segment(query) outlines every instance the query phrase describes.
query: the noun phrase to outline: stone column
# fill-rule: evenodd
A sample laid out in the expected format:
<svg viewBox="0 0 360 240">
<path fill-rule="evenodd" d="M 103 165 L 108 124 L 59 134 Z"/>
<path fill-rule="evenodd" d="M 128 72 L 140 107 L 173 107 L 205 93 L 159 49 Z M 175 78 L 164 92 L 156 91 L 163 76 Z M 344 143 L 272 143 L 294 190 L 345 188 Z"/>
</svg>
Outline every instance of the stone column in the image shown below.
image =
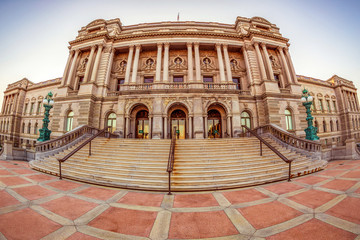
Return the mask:
<svg viewBox="0 0 360 240">
<path fill-rule="evenodd" d="M 63 86 L 66 84 L 67 76 L 69 75 L 67 75 L 71 61 L 71 60 L 73 56 L 75 51 L 74 50 L 70 50 L 72 51 L 69 51 L 69 55 L 68 58 L 64 72 L 62 80 L 61 86 Z"/>
<path fill-rule="evenodd" d="M 259 48 L 259 44 L 258 43 L 254 43 L 255 48 L 258 60 L 259 65 L 262 78 L 262 80 L 266 80 L 267 78 L 267 77 L 264 65 L 263 59 Z"/>
<path fill-rule="evenodd" d="M 230 83 L 232 83 L 232 74 L 231 70 L 230 61 L 228 53 L 228 46 L 224 44 L 223 46 L 224 56 L 225 65 L 226 69 L 227 77 L 227 81 Z"/>
<path fill-rule="evenodd" d="M 89 81 L 89 75 L 91 67 L 93 60 L 94 52 L 96 47 L 94 44 L 91 48 L 91 50 L 88 60 L 86 67 L 84 78 L 84 81 L 85 83 Z"/>
<path fill-rule="evenodd" d="M 110 50 L 110 54 L 108 62 L 108 66 L 107 66 L 105 82 L 107 88 L 110 89 L 112 89 L 109 86 L 110 77 L 113 63 L 114 56 L 115 50 L 116 49 L 112 48 Z M 105 96 L 105 92 L 106 88 L 104 88 L 103 96 Z"/>
<path fill-rule="evenodd" d="M 190 140 L 192 137 L 192 117 L 190 116 L 188 121 L 189 125 L 189 136 L 188 136 Z"/>
<path fill-rule="evenodd" d="M 283 48 L 279 47 L 278 48 L 278 49 L 280 53 L 282 60 L 282 61 L 284 65 L 286 75 L 288 80 L 288 84 L 292 83 L 291 82 L 291 77 L 287 62 L 284 55 L 283 50 Z"/>
<path fill-rule="evenodd" d="M 126 121 L 126 130 L 124 138 L 128 138 L 128 134 L 131 132 L 130 129 L 130 117 L 125 117 Z"/>
<path fill-rule="evenodd" d="M 203 115 L 204 115 L 202 107 L 202 99 L 199 97 L 194 97 L 193 100 L 193 114 L 194 120 L 193 118 L 194 127 L 193 125 L 194 138 L 197 139 L 203 139 L 204 137 L 204 122 Z"/>
<path fill-rule="evenodd" d="M 169 77 L 168 71 L 169 69 L 168 70 L 169 60 L 169 43 L 164 43 L 164 54 L 163 71 L 163 82 L 169 82 L 168 76 Z"/>
<path fill-rule="evenodd" d="M 287 58 L 288 62 L 289 60 L 291 73 L 293 77 L 293 79 L 295 84 L 298 84 L 298 82 L 296 74 L 291 58 L 290 54 L 287 47 L 286 49 L 285 47 L 285 54 Z"/>
<path fill-rule="evenodd" d="M 155 97 L 153 101 L 152 115 L 153 117 L 153 139 L 160 139 L 163 134 L 163 128 L 162 109 L 162 101 L 161 97 Z"/>
<path fill-rule="evenodd" d="M 195 81 L 200 82 L 201 80 L 201 73 L 200 60 L 199 47 L 199 43 L 195 42 L 194 45 L 195 59 L 195 63 L 196 77 Z"/>
<path fill-rule="evenodd" d="M 152 116 L 150 117 L 149 115 L 149 134 L 148 132 L 149 136 L 149 139 L 152 139 Z"/>
<path fill-rule="evenodd" d="M 7 103 L 7 98 L 8 100 L 7 96 L 5 96 L 3 101 L 2 112 L 0 113 L 5 114 L 6 105 Z"/>
<path fill-rule="evenodd" d="M 75 49 L 75 54 L 73 58 L 69 73 L 68 77 L 67 75 L 66 84 L 67 86 L 71 85 L 71 82 L 74 72 L 77 59 L 78 56 L 80 51 L 78 48 L 76 51 Z"/>
<path fill-rule="evenodd" d="M 124 84 L 128 84 L 130 79 L 130 75 L 131 69 L 132 61 L 134 46 L 130 46 L 129 48 L 129 52 L 127 62 L 125 75 L 125 79 Z"/>
<path fill-rule="evenodd" d="M 204 128 L 205 134 L 205 139 L 209 138 L 208 137 L 208 118 L 206 115 L 204 118 L 204 122 L 205 130 Z"/>
<path fill-rule="evenodd" d="M 248 84 L 249 86 L 252 82 L 252 77 L 250 67 L 249 59 L 246 51 L 245 46 L 242 47 L 242 52 L 244 56 L 244 59 L 247 73 L 248 79 Z"/>
<path fill-rule="evenodd" d="M 272 81 L 276 80 L 274 79 L 274 75 L 271 63 L 269 57 L 267 49 L 265 44 L 263 43 L 262 42 L 261 46 L 263 50 L 267 66 L 269 74 L 270 80 L 274 80 Z"/>
<path fill-rule="evenodd" d="M 168 135 L 168 121 L 167 117 L 164 117 L 164 139 L 167 139 Z"/>
<path fill-rule="evenodd" d="M 231 129 L 231 125 L 230 116 L 227 116 L 227 132 L 230 138 L 232 136 Z"/>
<path fill-rule="evenodd" d="M 216 46 L 217 53 L 219 65 L 220 77 L 221 82 L 224 83 L 226 81 L 224 67 L 224 63 L 221 51 L 221 44 L 217 43 Z"/>
<path fill-rule="evenodd" d="M 187 43 L 188 57 L 188 82 L 193 82 L 194 78 L 193 80 L 193 66 L 192 49 L 192 43 Z"/>
<path fill-rule="evenodd" d="M 140 45 L 136 45 L 135 57 L 134 58 L 133 69 L 131 79 L 131 83 L 133 84 L 137 83 L 136 82 L 138 67 L 139 58 L 141 46 Z"/>
<path fill-rule="evenodd" d="M 91 82 L 95 82 L 97 78 L 97 76 L 100 60 L 101 54 L 103 49 L 103 45 L 102 44 L 98 46 L 98 48 L 94 64 L 93 70 L 91 76 Z"/>
<path fill-rule="evenodd" d="M 162 43 L 158 43 L 157 46 L 157 58 L 156 69 L 155 82 L 160 82 L 161 78 L 161 71 L 162 55 Z"/>
</svg>

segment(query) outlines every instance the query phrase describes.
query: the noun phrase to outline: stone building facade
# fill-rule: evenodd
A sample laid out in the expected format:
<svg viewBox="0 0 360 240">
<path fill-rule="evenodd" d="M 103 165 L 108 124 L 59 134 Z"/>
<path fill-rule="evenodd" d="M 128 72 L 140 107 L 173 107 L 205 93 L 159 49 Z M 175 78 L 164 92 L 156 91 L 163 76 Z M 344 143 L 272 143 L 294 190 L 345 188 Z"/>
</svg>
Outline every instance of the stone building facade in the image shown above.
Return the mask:
<svg viewBox="0 0 360 240">
<path fill-rule="evenodd" d="M 319 135 L 324 144 L 336 143 L 341 144 L 348 138 L 360 136 L 360 120 L 359 107 L 356 89 L 351 81 L 335 76 L 325 81 L 296 75 L 288 49 L 288 39 L 282 36 L 277 26 L 260 17 L 246 18 L 238 16 L 234 24 L 227 24 L 208 22 L 169 22 L 151 23 L 123 26 L 119 19 L 106 20 L 98 19 L 81 28 L 76 39 L 70 42 L 69 53 L 63 77 L 35 84 L 27 79 L 23 79 L 8 86 L 5 93 L 0 120 L 1 138 L 12 141 L 15 147 L 29 147 L 34 144 L 42 125 L 43 113 L 42 100 L 50 90 L 54 95 L 55 106 L 51 111 L 50 127 L 53 137 L 61 135 L 75 127 L 86 124 L 102 129 L 109 125 L 113 127 L 113 131 L 125 138 L 169 138 L 172 133 L 171 128 L 176 127 L 181 138 L 203 138 L 236 137 L 242 130 L 241 124 L 246 124 L 252 128 L 269 123 L 275 124 L 302 137 L 307 126 L 305 110 L 301 103 L 302 88 L 306 87 L 315 98 L 315 106 L 313 112 L 319 131 Z"/>
</svg>

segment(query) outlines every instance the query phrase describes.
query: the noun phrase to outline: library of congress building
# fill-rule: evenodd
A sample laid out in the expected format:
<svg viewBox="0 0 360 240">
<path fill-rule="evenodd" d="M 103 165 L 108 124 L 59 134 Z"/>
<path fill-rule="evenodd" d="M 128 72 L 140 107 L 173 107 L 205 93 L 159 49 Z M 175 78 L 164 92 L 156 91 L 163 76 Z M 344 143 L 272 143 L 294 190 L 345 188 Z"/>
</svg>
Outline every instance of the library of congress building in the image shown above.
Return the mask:
<svg viewBox="0 0 360 240">
<path fill-rule="evenodd" d="M 1 140 L 13 141 L 13 147 L 30 151 L 36 143 L 44 116 L 43 98 L 51 91 L 53 93 L 54 105 L 50 112 L 50 129 L 53 137 L 59 136 L 81 125 L 88 125 L 101 129 L 110 125 L 114 133 L 123 138 L 162 139 L 171 137 L 173 127 L 177 127 L 179 139 L 227 138 L 238 137 L 243 130 L 242 125 L 254 128 L 267 124 L 273 124 L 300 137 L 306 136 L 304 130 L 307 126 L 306 110 L 301 101 L 302 91 L 305 87 L 313 97 L 312 114 L 323 147 L 340 146 L 348 139 L 358 139 L 360 131 L 360 116 L 357 92 L 353 83 L 336 75 L 324 80 L 297 75 L 289 53 L 289 40 L 283 36 L 276 25 L 260 17 L 247 18 L 237 17 L 234 24 L 184 21 L 151 23 L 123 26 L 119 19 L 106 20 L 98 19 L 81 28 L 75 39 L 69 42 L 69 54 L 62 77 L 46 81 L 35 83 L 25 78 L 9 85 L 4 93 L 4 98 L 0 119 L 0 130 Z"/>
</svg>

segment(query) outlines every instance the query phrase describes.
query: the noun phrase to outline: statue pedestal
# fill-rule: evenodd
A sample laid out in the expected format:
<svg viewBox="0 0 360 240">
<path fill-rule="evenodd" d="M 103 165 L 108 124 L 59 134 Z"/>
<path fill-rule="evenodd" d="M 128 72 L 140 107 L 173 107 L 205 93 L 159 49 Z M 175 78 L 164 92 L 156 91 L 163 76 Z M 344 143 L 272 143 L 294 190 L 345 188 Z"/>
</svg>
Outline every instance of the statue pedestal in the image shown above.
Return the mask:
<svg viewBox="0 0 360 240">
<path fill-rule="evenodd" d="M 8 140 L 4 140 L 3 145 L 3 152 L 1 156 L 1 159 L 6 160 L 12 160 L 13 158 L 13 141 Z"/>
</svg>

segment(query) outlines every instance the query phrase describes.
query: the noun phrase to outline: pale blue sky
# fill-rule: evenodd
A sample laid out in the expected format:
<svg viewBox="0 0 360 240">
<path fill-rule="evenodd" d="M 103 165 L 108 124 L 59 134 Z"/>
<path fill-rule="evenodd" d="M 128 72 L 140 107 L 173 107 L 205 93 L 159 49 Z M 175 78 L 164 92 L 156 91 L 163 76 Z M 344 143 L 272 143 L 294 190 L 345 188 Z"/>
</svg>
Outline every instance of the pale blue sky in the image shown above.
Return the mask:
<svg viewBox="0 0 360 240">
<path fill-rule="evenodd" d="M 32 1 L 0 0 L 0 44 L 1 48 L 0 61 L 0 104 L 2 104 L 3 92 L 7 85 L 25 77 L 34 82 L 44 81 L 62 76 L 68 55 L 68 42 L 75 38 L 79 29 L 95 19 L 101 18 L 105 19 L 120 18 L 124 26 L 146 22 L 175 21 L 180 11 L 180 20 L 219 22 L 233 24 L 237 16 L 249 17 L 260 16 L 265 18 L 279 27 L 283 36 L 289 38 L 291 43 L 290 50 L 296 73 L 325 80 L 335 74 L 353 81 L 358 89 L 360 85 L 360 1 L 350 1 L 300 0 L 296 1 L 286 0 L 216 0 L 148 1 L 140 0 L 136 1 L 108 0 L 97 1 L 93 0 L 80 1 L 72 0 L 56 1 L 44 0 Z"/>
</svg>

